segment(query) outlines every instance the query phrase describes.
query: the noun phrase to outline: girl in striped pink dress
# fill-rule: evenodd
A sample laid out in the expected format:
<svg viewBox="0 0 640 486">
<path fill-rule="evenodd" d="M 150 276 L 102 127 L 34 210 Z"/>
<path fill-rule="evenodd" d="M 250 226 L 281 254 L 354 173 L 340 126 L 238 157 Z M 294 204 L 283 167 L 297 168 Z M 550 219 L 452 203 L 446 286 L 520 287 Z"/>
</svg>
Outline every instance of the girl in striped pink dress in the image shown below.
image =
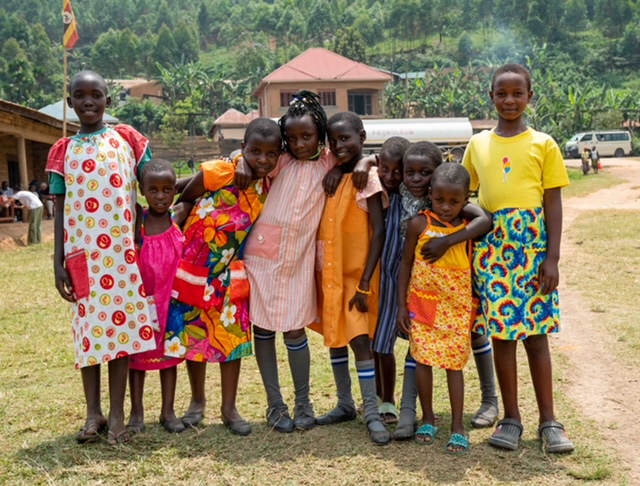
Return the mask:
<svg viewBox="0 0 640 486">
<path fill-rule="evenodd" d="M 317 318 L 315 275 L 316 236 L 325 203 L 324 177 L 338 162 L 328 149 L 319 147 L 326 139 L 326 115 L 315 92 L 301 91 L 294 96 L 287 113 L 279 120 L 286 149 L 272 175 L 274 180 L 260 217 L 247 239 L 244 260 L 252 291 L 250 295 L 250 319 L 254 326 L 255 354 L 268 398 L 267 421 L 278 432 L 291 432 L 296 428 L 307 430 L 315 426 L 315 416 L 309 397 L 310 356 L 305 328 Z M 275 340 L 275 332 L 283 332 L 295 389 L 295 412 L 292 420 L 280 391 Z"/>
</svg>

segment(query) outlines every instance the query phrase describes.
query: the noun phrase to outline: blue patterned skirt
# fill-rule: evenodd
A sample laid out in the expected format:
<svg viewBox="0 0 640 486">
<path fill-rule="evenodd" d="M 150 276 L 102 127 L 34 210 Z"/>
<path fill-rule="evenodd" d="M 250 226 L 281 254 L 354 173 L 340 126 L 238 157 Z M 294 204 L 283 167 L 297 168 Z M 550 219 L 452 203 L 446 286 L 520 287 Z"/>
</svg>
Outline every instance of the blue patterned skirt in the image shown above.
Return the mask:
<svg viewBox="0 0 640 486">
<path fill-rule="evenodd" d="M 480 300 L 481 308 L 476 317 L 472 330 L 479 334 L 486 334 L 495 339 L 506 340 L 522 340 L 530 336 L 558 332 L 560 326 L 559 297 L 556 289 L 551 295 L 542 295 L 537 275 L 539 267 L 546 257 L 547 235 L 542 207 L 533 209 L 505 209 L 495 212 L 493 216 L 494 229 L 474 245 L 473 263 L 474 275 L 473 283 L 475 291 Z"/>
</svg>

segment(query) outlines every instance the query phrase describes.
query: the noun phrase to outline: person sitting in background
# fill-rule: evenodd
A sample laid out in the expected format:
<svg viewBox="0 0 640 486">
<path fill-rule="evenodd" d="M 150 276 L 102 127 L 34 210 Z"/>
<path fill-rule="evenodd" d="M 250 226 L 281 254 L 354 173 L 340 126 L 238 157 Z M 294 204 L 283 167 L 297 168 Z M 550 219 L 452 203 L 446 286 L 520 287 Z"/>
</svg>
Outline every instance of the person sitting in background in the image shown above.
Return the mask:
<svg viewBox="0 0 640 486">
<path fill-rule="evenodd" d="M 12 196 L 15 194 L 14 193 L 13 189 L 9 186 L 8 181 L 3 181 L 1 187 L 2 194 L 5 196 Z"/>
</svg>

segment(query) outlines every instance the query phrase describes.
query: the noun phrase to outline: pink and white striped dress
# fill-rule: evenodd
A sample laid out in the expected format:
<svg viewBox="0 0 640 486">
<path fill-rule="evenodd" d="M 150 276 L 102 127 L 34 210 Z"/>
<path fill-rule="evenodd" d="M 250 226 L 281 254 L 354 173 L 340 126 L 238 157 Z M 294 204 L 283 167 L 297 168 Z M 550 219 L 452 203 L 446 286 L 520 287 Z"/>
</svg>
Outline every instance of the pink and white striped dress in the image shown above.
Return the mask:
<svg viewBox="0 0 640 486">
<path fill-rule="evenodd" d="M 324 207 L 326 197 L 321 183 L 325 176 L 338 162 L 328 149 L 323 149 L 319 159 L 314 161 L 300 161 L 288 153 L 281 156 L 270 191 L 261 214 L 247 238 L 244 260 L 251 287 L 250 300 L 250 318 L 252 323 L 261 328 L 278 332 L 285 332 L 302 329 L 317 319 L 317 299 L 315 279 L 316 235 Z"/>
</svg>

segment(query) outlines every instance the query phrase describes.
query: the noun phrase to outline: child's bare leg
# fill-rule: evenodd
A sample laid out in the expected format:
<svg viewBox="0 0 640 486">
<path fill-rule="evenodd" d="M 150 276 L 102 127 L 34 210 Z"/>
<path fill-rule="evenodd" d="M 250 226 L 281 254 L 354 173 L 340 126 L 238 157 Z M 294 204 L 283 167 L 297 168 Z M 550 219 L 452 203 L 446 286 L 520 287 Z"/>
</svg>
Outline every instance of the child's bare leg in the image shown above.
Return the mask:
<svg viewBox="0 0 640 486">
<path fill-rule="evenodd" d="M 81 368 L 81 374 L 86 404 L 86 417 L 85 424 L 81 432 L 84 432 L 85 437 L 96 435 L 99 431 L 105 427 L 107 421 L 102 411 L 100 396 L 100 375 L 101 365 L 95 365 Z"/>
<path fill-rule="evenodd" d="M 146 372 L 141 370 L 136 370 L 130 369 L 129 372 L 130 399 L 131 399 L 131 410 L 129 420 L 127 426 L 132 432 L 137 433 L 141 432 L 144 428 L 144 412 L 143 397 Z"/>
<path fill-rule="evenodd" d="M 180 421 L 177 417 L 174 410 L 175 394 L 177 378 L 177 367 L 173 366 L 165 369 L 160 370 L 161 397 L 162 401 L 160 419 L 160 423 L 175 424 Z"/>
<path fill-rule="evenodd" d="M 416 370 L 416 384 L 418 388 L 418 396 L 420 399 L 420 404 L 422 407 L 422 424 L 436 425 L 436 418 L 433 412 L 433 371 L 430 366 L 417 363 Z M 416 434 L 416 440 L 429 444 L 433 442 L 433 438 L 427 435 L 421 434 Z"/>
<path fill-rule="evenodd" d="M 242 421 L 243 419 L 237 410 L 236 405 L 237 392 L 239 379 L 241 368 L 241 359 L 234 360 L 220 363 L 221 384 L 222 394 L 221 413 L 223 421 L 232 422 Z"/>
<path fill-rule="evenodd" d="M 126 392 L 129 363 L 128 356 L 109 361 L 109 400 L 110 406 L 108 424 L 110 439 L 110 443 L 130 442 L 130 437 L 126 430 L 124 419 L 124 400 Z"/>
<path fill-rule="evenodd" d="M 380 388 L 377 388 L 378 394 L 384 402 L 395 404 L 395 399 L 394 395 L 396 380 L 396 362 L 394 354 L 382 354 L 374 352 L 374 357 L 379 365 L 376 369 L 376 382 L 380 381 Z M 378 378 L 378 371 L 380 376 Z"/>
<path fill-rule="evenodd" d="M 493 339 L 494 359 L 497 377 L 502 397 L 504 412 L 504 417 L 514 419 L 521 423 L 521 417 L 518 404 L 517 375 L 517 366 L 516 357 L 517 341 L 509 341 Z"/>
<path fill-rule="evenodd" d="M 525 349 L 527 353 L 531 375 L 539 411 L 539 423 L 555 420 L 553 397 L 552 374 L 552 367 L 547 335 L 531 336 L 524 340 Z"/>
<path fill-rule="evenodd" d="M 376 392 L 378 397 L 383 397 L 383 389 L 382 380 L 381 376 L 382 376 L 381 364 L 379 356 L 380 356 L 378 352 L 373 351 L 373 356 L 375 368 L 375 376 Z"/>
<path fill-rule="evenodd" d="M 447 370 L 447 382 L 449 394 L 452 417 L 451 432 L 464 435 L 465 431 L 463 421 L 464 397 L 464 379 L 463 372 L 459 370 Z M 461 452 L 465 449 L 460 446 L 451 445 L 447 448 L 451 452 Z"/>
<path fill-rule="evenodd" d="M 187 411 L 181 420 L 185 426 L 196 426 L 201 422 L 204 417 L 204 413 L 206 405 L 205 380 L 206 380 L 206 362 L 200 362 L 188 360 L 186 362 L 191 391 L 191 400 Z"/>
</svg>

